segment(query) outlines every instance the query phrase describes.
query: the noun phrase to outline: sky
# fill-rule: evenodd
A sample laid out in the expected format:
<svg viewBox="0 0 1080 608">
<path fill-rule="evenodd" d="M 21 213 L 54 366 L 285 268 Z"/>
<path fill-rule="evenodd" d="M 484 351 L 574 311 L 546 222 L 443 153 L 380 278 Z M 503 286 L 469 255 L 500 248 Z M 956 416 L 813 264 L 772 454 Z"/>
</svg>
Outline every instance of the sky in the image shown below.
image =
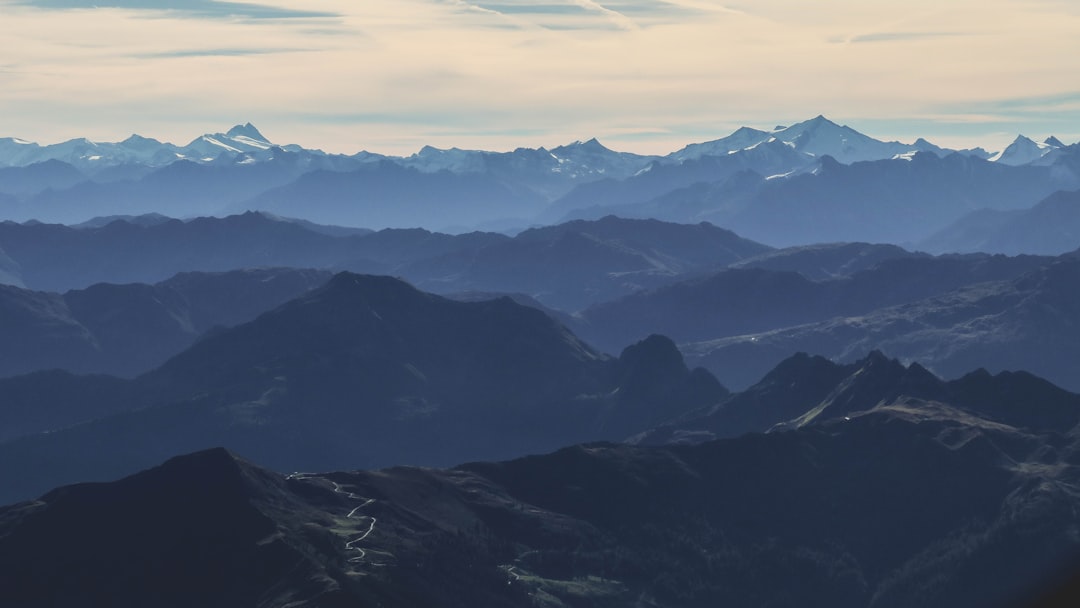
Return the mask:
<svg viewBox="0 0 1080 608">
<path fill-rule="evenodd" d="M 1069 144 L 1080 138 L 1080 2 L 1031 0 L 746 0 L 729 2 L 705 0 L 310 0 L 300 1 L 0 0 L 0 134 L 47 144 L 77 137 L 116 142 L 134 133 L 180 144 L 239 123 L 253 122 L 271 141 L 337 152 L 413 153 L 424 145 L 494 150 L 557 145 L 595 137 L 614 150 L 665 154 L 689 143 L 717 139 L 744 125 L 766 129 L 822 115 L 880 139 L 910 141 L 921 136 L 943 146 L 1000 149 L 1020 133 L 1039 140 L 1053 134 Z"/>
</svg>

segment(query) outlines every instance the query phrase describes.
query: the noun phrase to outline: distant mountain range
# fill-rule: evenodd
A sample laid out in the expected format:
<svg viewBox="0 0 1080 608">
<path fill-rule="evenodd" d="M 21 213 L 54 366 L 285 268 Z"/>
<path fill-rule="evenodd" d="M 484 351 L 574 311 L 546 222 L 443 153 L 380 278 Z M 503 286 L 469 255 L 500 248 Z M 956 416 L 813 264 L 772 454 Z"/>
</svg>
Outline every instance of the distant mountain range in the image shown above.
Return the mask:
<svg viewBox="0 0 1080 608">
<path fill-rule="evenodd" d="M 709 409 L 708 420 L 726 417 L 730 425 L 748 416 L 774 431 L 703 443 L 691 417 L 675 436 L 686 445 L 640 446 L 594 443 L 504 462 L 477 462 L 446 470 L 399 467 L 384 470 L 283 475 L 264 470 L 220 448 L 183 456 L 117 482 L 60 487 L 34 500 L 0 509 L 0 602 L 29 608 L 74 604 L 93 606 L 197 605 L 210 607 L 246 605 L 524 608 L 534 606 L 691 608 L 706 605 L 855 608 L 892 606 L 1025 608 L 1080 564 L 1080 546 L 1074 534 L 1080 510 L 1076 435 L 1080 398 L 1028 375 L 976 373 L 947 384 L 922 369 L 873 355 L 848 367 L 801 355 L 779 365 L 762 383 Z"/>
<path fill-rule="evenodd" d="M 920 249 L 936 253 L 953 252 L 972 252 L 976 251 L 1014 255 L 1025 253 L 1056 255 L 1076 250 L 1080 241 L 1080 190 L 1057 192 L 1039 202 L 1031 208 L 1008 211 L 985 209 L 972 212 L 917 244 Z"/>
<path fill-rule="evenodd" d="M 376 232 L 343 229 L 306 223 L 264 213 L 250 213 L 222 218 L 200 218 L 185 222 L 157 216 L 143 216 L 94 221 L 73 227 L 35 223 L 0 222 L 0 282 L 54 293 L 86 288 L 97 283 L 155 283 L 185 271 L 219 272 L 257 267 L 312 268 L 398 275 L 429 291 L 444 293 L 471 291 L 520 292 L 555 308 L 572 312 L 596 302 L 671 282 L 686 274 L 714 270 L 771 249 L 709 224 L 681 225 L 650 220 L 626 220 L 610 217 L 529 230 L 512 237 L 496 233 L 441 234 L 419 229 L 387 229 Z"/>
<path fill-rule="evenodd" d="M 689 146 L 665 156 L 643 156 L 609 150 L 594 139 L 549 149 L 520 148 L 506 153 L 425 147 L 412 156 L 396 157 L 365 152 L 343 155 L 272 143 L 250 124 L 197 138 L 183 147 L 136 136 L 115 144 L 77 140 L 43 147 L 11 138 L 0 140 L 0 218 L 77 224 L 96 216 L 160 214 L 172 217 L 221 216 L 257 209 L 319 223 L 376 229 L 416 227 L 445 231 L 510 230 L 573 219 L 595 219 L 609 214 L 690 223 L 708 221 L 775 246 L 829 241 L 918 242 L 972 211 L 1026 209 L 1057 190 L 1080 189 L 1080 151 L 1053 138 L 1040 145 L 1021 137 L 998 155 L 979 150 L 947 150 L 920 139 L 912 144 L 879 141 L 821 117 L 768 131 L 743 127 L 725 138 Z"/>
<path fill-rule="evenodd" d="M 507 153 L 426 146 L 412 156 L 396 157 L 361 150 L 353 155 L 331 154 L 293 144 L 281 145 L 272 142 L 250 123 L 235 126 L 226 132 L 201 135 L 183 147 L 136 135 L 117 143 L 95 142 L 82 138 L 45 146 L 16 138 L 0 138 L 0 167 L 25 167 L 48 161 L 57 161 L 94 173 L 119 166 L 134 165 L 161 167 L 182 160 L 205 164 L 237 161 L 249 164 L 267 161 L 282 152 L 300 154 L 308 158 L 324 158 L 341 163 L 387 160 L 426 172 L 478 173 L 495 169 L 512 172 L 534 165 L 569 178 L 579 178 L 594 174 L 616 177 L 632 174 L 650 162 L 666 160 L 675 163 L 707 156 L 723 156 L 775 140 L 788 144 L 799 153 L 812 157 L 831 156 L 843 163 L 882 159 L 923 150 L 946 154 L 957 151 L 937 147 L 921 138 L 913 144 L 880 141 L 820 117 L 768 131 L 743 127 L 726 137 L 708 142 L 689 145 L 666 156 L 646 156 L 611 151 L 594 139 L 548 149 L 519 148 Z M 1039 145 L 1021 135 L 1010 147 L 996 156 L 1020 165 L 1017 150 L 1032 146 L 1047 151 L 1064 146 L 1054 137 Z M 958 151 L 984 158 L 995 156 L 981 149 Z"/>
<path fill-rule="evenodd" d="M 415 230 L 353 231 L 304 223 L 265 214 L 252 213 L 184 222 L 153 215 L 97 221 L 84 226 L 0 223 L 0 280 L 33 289 L 0 288 L 0 301 L 11 336 L 22 336 L 0 351 L 0 376 L 50 369 L 128 375 L 145 372 L 183 349 L 215 324 L 237 324 L 324 281 L 331 271 L 393 274 L 424 290 L 473 301 L 504 294 L 554 317 L 604 352 L 615 353 L 655 332 L 672 337 L 692 360 L 708 368 L 730 387 L 747 387 L 784 357 L 801 350 L 848 360 L 876 348 L 950 376 L 981 365 L 997 369 L 1028 369 L 1078 391 L 1067 369 L 1067 346 L 1040 354 L 1039 340 L 1051 345 L 1080 315 L 1059 305 L 1061 328 L 1032 324 L 1006 313 L 1014 297 L 986 298 L 985 305 L 1003 313 L 990 322 L 982 305 L 966 306 L 978 283 L 1012 281 L 1044 271 L 1055 257 L 976 254 L 931 256 L 890 245 L 842 243 L 772 249 L 706 223 L 693 225 L 609 217 L 527 230 L 514 237 L 493 233 L 451 235 Z M 198 302 L 180 289 L 175 273 L 222 273 L 204 289 L 215 312 L 193 319 Z M 1023 293 L 1065 289 L 1058 273 L 1019 289 Z M 1061 193 L 1038 207 L 1070 207 L 1074 195 Z M 971 357 L 960 355 L 963 344 L 981 344 Z M 915 325 L 895 321 L 915 312 L 920 320 Z M 261 281 L 277 275 L 299 277 L 279 283 Z M 277 267 L 314 268 L 321 272 L 270 270 Z M 1060 265 L 1068 269 L 1075 254 L 1061 255 Z M 1049 223 L 1067 231 L 1067 217 Z M 245 268 L 263 268 L 261 272 L 232 272 Z M 1014 290 L 1003 282 L 993 290 Z M 978 334 L 979 341 L 956 338 Z"/>
</svg>

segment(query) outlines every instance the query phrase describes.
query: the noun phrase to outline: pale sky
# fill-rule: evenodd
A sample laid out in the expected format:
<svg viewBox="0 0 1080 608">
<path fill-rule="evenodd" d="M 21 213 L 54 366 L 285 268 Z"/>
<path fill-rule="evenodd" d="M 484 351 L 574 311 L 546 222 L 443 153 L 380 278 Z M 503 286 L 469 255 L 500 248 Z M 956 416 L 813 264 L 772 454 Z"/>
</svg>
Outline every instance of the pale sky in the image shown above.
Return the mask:
<svg viewBox="0 0 1080 608">
<path fill-rule="evenodd" d="M 1019 133 L 1040 140 L 1053 133 L 1068 144 L 1080 140 L 1080 2 L 1073 0 L 746 0 L 727 2 L 704 0 L 486 0 L 269 0 L 254 2 L 115 0 L 0 0 L 0 134 L 47 144 L 83 136 L 102 141 L 120 141 L 133 132 L 182 145 L 200 134 L 251 121 L 272 141 L 338 152 L 412 153 L 425 144 L 494 150 L 557 145 L 595 137 L 616 150 L 664 154 L 689 143 L 716 139 L 743 125 L 766 129 L 822 115 L 878 138 L 912 141 L 921 135 L 942 146 L 1002 148 Z"/>
</svg>

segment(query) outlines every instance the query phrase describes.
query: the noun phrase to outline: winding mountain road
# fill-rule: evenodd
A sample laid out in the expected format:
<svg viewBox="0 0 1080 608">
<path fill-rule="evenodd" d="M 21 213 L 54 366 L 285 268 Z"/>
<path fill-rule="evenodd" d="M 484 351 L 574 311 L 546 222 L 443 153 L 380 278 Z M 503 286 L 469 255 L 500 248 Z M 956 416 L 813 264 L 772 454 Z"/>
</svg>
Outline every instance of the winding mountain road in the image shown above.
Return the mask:
<svg viewBox="0 0 1080 608">
<path fill-rule="evenodd" d="M 351 499 L 363 502 L 351 510 L 347 515 L 346 519 L 369 519 L 368 529 L 358 537 L 346 542 L 345 546 L 347 550 L 359 552 L 359 556 L 348 559 L 348 563 L 368 563 L 374 566 L 382 566 L 386 564 L 367 561 L 367 550 L 354 545 L 364 540 L 374 531 L 377 519 L 369 515 L 358 515 L 358 511 L 374 503 L 375 499 L 363 497 L 346 490 L 338 483 L 328 479 L 333 486 L 333 492 L 343 494 Z M 295 472 L 286 476 L 286 480 L 295 480 L 299 481 L 317 478 L 324 479 L 319 474 Z"/>
</svg>

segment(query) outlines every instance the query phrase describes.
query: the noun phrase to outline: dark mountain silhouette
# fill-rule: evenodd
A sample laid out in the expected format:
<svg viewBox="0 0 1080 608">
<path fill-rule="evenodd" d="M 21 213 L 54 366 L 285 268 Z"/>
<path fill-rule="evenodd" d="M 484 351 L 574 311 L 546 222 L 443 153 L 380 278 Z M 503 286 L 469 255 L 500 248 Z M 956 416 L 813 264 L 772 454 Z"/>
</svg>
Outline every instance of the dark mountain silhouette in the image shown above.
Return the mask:
<svg viewBox="0 0 1080 608">
<path fill-rule="evenodd" d="M 654 447 L 593 443 L 505 462 L 477 462 L 449 470 L 407 468 L 282 476 L 252 466 L 220 448 L 185 456 L 117 482 L 62 487 L 35 500 L 0 509 L 0 602 L 29 607 L 75 604 L 87 606 L 200 605 L 527 607 L 536 605 L 689 607 L 710 605 L 828 607 L 958 606 L 1021 607 L 1057 582 L 1059 573 L 1080 563 L 1080 544 L 1070 532 L 1077 524 L 1077 446 L 1074 426 L 1080 414 L 1080 398 L 1029 376 L 975 374 L 949 384 L 876 354 L 851 367 L 801 355 L 785 363 L 754 391 L 728 399 L 776 413 L 825 399 L 793 429 L 689 445 Z"/>
<path fill-rule="evenodd" d="M 778 362 L 796 351 L 814 352 L 846 362 L 872 349 L 879 349 L 892 356 L 920 363 L 941 376 L 955 377 L 979 366 L 994 371 L 1026 369 L 1070 390 L 1079 390 L 1074 363 L 1078 358 L 1076 329 L 1079 317 L 1077 287 L 1080 283 L 1080 260 L 1065 256 L 1011 280 L 971 285 L 920 301 L 804 325 L 683 346 L 691 361 L 725 372 L 717 375 L 727 385 L 741 387 L 759 377 Z"/>
<path fill-rule="evenodd" d="M 115 221 L 99 228 L 74 228 L 58 225 L 34 223 L 22 224 L 0 223 L 0 242 L 12 260 L 18 262 L 24 284 L 31 289 L 62 291 L 85 288 L 96 283 L 156 283 L 185 270 L 214 272 L 256 267 L 286 266 L 301 267 L 327 267 L 349 258 L 345 251 L 348 241 L 317 234 L 293 224 L 254 214 L 245 214 L 221 219 L 202 218 L 186 222 L 172 220 L 152 225 Z"/>
<path fill-rule="evenodd" d="M 713 439 L 733 437 L 752 432 L 775 432 L 831 422 L 846 421 L 856 413 L 883 405 L 901 405 L 909 401 L 946 404 L 970 416 L 1020 429 L 1068 431 L 1080 423 L 1080 395 L 1068 392 L 1040 378 L 1024 372 L 1004 372 L 994 375 L 981 369 L 951 381 L 942 380 L 917 363 L 907 365 L 873 350 L 866 357 L 849 364 L 835 363 L 823 357 L 798 353 L 781 362 L 755 385 L 720 402 L 684 416 L 634 438 L 633 442 L 639 444 L 696 443 Z"/>
<path fill-rule="evenodd" d="M 439 465 L 540 451 L 584 440 L 621 439 L 685 411 L 716 401 L 727 393 L 706 371 L 688 371 L 672 341 L 654 337 L 630 349 L 618 360 L 594 351 L 545 314 L 504 298 L 483 302 L 458 302 L 426 294 L 396 279 L 340 273 L 325 286 L 242 325 L 211 334 L 160 367 L 127 384 L 126 413 L 39 436 L 23 438 L 0 445 L 3 499 L 25 498 L 60 482 L 115 477 L 174 454 L 215 445 L 229 445 L 281 470 L 324 470 L 345 466 L 381 466 L 400 463 Z"/>
<path fill-rule="evenodd" d="M 1076 250 L 1080 245 L 1080 191 L 1056 192 L 1029 209 L 1014 211 L 996 211 L 986 210 L 966 215 L 920 244 L 928 250 L 965 252 L 980 251 L 1012 255 L 1025 254 L 1058 255 Z"/>
<path fill-rule="evenodd" d="M 62 369 L 77 373 L 105 373 L 130 377 L 155 367 L 192 344 L 200 335 L 214 327 L 236 325 L 322 284 L 331 277 L 328 272 L 285 269 L 264 269 L 213 274 L 185 272 L 159 284 L 98 284 L 83 290 L 72 290 L 61 295 L 0 286 L 0 324 L 7 339 L 0 346 L 0 378 L 38 370 Z"/>
<path fill-rule="evenodd" d="M 184 222 L 157 216 L 136 216 L 92 221 L 76 227 L 35 223 L 0 223 L 0 239 L 8 258 L 0 258 L 0 269 L 11 283 L 51 292 L 86 287 L 95 283 L 152 283 L 184 271 L 223 271 L 243 268 L 282 266 L 393 273 L 433 292 L 450 293 L 465 291 L 521 292 L 562 310 L 575 310 L 588 304 L 674 281 L 681 275 L 719 268 L 770 249 L 709 224 L 681 225 L 648 220 L 625 220 L 613 217 L 528 230 L 513 238 L 493 233 L 440 234 L 421 229 L 387 229 L 376 232 L 320 225 L 254 212 L 223 218 L 201 218 Z"/>
<path fill-rule="evenodd" d="M 338 236 L 327 234 L 331 228 L 306 226 L 293 220 L 251 212 L 223 218 L 200 218 L 184 222 L 177 220 L 154 222 L 117 220 L 100 227 L 73 228 L 58 224 L 0 222 L 0 244 L 18 271 L 21 283 L 32 289 L 55 291 L 84 288 L 96 283 L 154 283 L 185 271 L 215 272 L 258 267 L 287 267 L 364 271 L 389 271 L 411 261 L 508 239 L 502 235 L 483 233 L 454 236 L 419 230 L 394 230 Z"/>
<path fill-rule="evenodd" d="M 532 297 L 522 293 L 506 292 L 464 291 L 438 294 L 449 299 L 466 302 L 476 302 L 496 299 L 497 298 L 506 297 L 523 306 L 538 309 L 568 328 L 575 329 L 578 325 L 578 319 L 571 314 L 548 307 Z"/>
<path fill-rule="evenodd" d="M 734 268 L 597 304 L 582 312 L 581 334 L 602 348 L 617 349 L 650 333 L 661 333 L 681 342 L 698 342 L 765 331 L 824 320 L 843 315 L 856 315 L 946 292 L 977 282 L 1014 278 L 1046 264 L 1051 258 L 990 256 L 986 254 L 942 257 L 910 256 L 883 259 L 880 263 L 842 278 L 814 281 L 797 272 L 756 267 L 752 258 L 744 268 Z M 760 258 L 764 263 L 797 268 L 812 266 L 821 256 L 816 248 L 805 248 L 786 257 Z M 749 378 L 720 366 L 710 367 L 723 378 L 738 379 L 732 386 L 745 387 L 794 350 L 776 358 Z M 844 260 L 839 267 L 861 262 Z"/>
<path fill-rule="evenodd" d="M 401 273 L 420 287 L 439 292 L 454 290 L 492 290 L 525 293 L 549 306 L 566 311 L 575 311 L 592 303 L 615 298 L 641 289 L 671 282 L 681 275 L 722 268 L 733 262 L 770 250 L 766 246 L 744 239 L 731 232 L 708 224 L 684 225 L 648 220 L 628 220 L 610 216 L 594 221 L 577 221 L 524 231 L 512 239 L 493 243 L 473 250 L 460 250 L 444 256 L 422 260 L 400 268 Z"/>
<path fill-rule="evenodd" d="M 55 603 L 89 606 L 188 606 L 284 605 L 290 601 L 323 598 L 347 562 L 332 549 L 337 540 L 327 525 L 338 501 L 333 493 L 292 492 L 281 477 L 240 461 L 221 449 L 181 457 L 113 484 L 69 486 L 55 490 L 38 501 L 7 509 L 0 517 L 5 528 L 0 545 L 9 552 L 1 556 L 4 604 L 31 606 Z M 26 559 L 18 561 L 13 554 L 22 552 Z"/>
</svg>

